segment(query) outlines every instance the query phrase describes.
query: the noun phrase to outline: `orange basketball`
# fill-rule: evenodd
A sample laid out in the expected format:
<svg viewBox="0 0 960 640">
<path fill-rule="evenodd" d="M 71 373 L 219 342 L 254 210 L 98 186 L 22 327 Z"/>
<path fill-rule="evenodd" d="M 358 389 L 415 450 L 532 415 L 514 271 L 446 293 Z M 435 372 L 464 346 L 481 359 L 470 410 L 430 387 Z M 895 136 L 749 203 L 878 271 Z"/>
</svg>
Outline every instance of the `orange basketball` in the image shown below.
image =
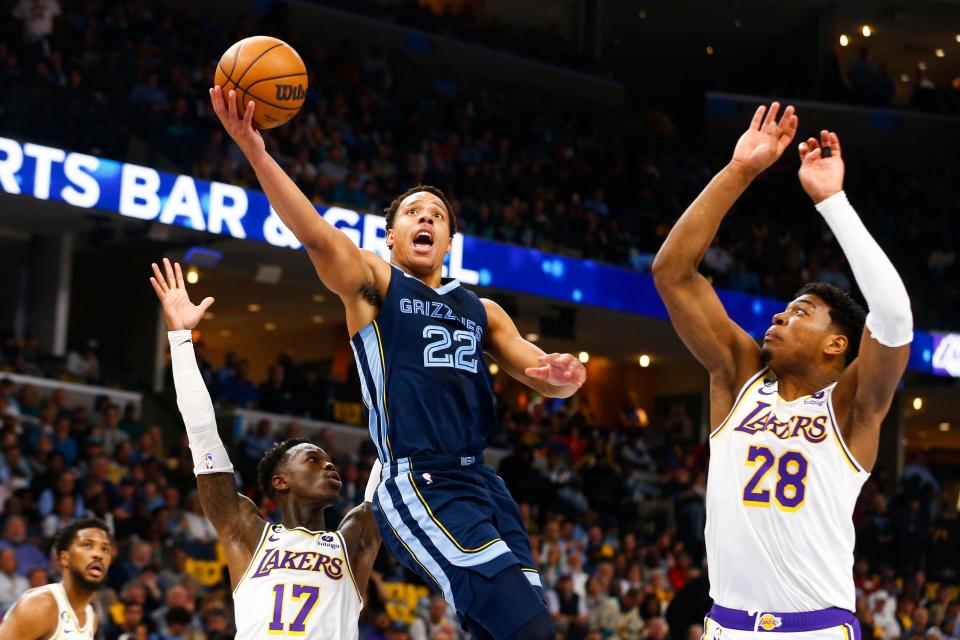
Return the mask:
<svg viewBox="0 0 960 640">
<path fill-rule="evenodd" d="M 269 36 L 253 36 L 237 42 L 224 53 L 219 62 L 215 74 L 215 84 L 220 85 L 226 96 L 230 90 L 237 90 L 237 105 L 240 115 L 244 114 L 248 102 L 252 100 L 256 103 L 253 121 L 254 126 L 260 129 L 274 128 L 287 122 L 299 111 L 305 100 L 308 82 L 305 66 L 301 58 L 292 47 L 280 40 Z"/>
</svg>

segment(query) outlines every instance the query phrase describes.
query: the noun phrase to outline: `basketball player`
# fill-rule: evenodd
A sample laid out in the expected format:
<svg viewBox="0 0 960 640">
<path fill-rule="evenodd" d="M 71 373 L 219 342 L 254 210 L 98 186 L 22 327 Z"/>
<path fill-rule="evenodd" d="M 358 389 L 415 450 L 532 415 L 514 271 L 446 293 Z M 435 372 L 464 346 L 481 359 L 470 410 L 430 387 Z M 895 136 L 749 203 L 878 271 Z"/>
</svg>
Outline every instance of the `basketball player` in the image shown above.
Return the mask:
<svg viewBox="0 0 960 640">
<path fill-rule="evenodd" d="M 379 482 L 381 464 L 374 464 L 363 503 L 349 512 L 337 531 L 326 531 L 323 511 L 337 502 L 342 482 L 327 452 L 303 439 L 289 439 L 272 447 L 257 464 L 261 489 L 281 508 L 281 524 L 267 524 L 250 498 L 237 493 L 232 465 L 218 434 L 213 405 L 194 356 L 191 333 L 214 300 L 206 297 L 198 307 L 190 302 L 179 265 L 164 259 L 164 275 L 155 263 L 151 282 L 163 306 L 171 350 L 172 368 L 178 404 L 186 426 L 202 509 L 215 528 L 226 555 L 235 606 L 236 638 L 243 640 L 261 639 L 269 635 L 296 636 L 311 640 L 357 640 L 362 597 L 381 541 L 370 501 Z"/>
<path fill-rule="evenodd" d="M 852 514 L 858 494 L 876 460 L 881 424 L 906 365 L 913 332 L 909 298 L 897 271 L 865 228 L 843 192 L 844 165 L 837 134 L 826 131 L 800 144 L 800 182 L 842 247 L 869 308 L 867 315 L 848 294 L 829 284 L 813 283 L 805 285 L 783 311 L 774 316 L 760 346 L 727 316 L 716 293 L 696 269 L 725 215 L 754 178 L 778 159 L 794 137 L 798 122 L 791 106 L 777 122 L 778 102 L 767 110 L 761 106 L 737 144 L 731 162 L 719 172 L 676 223 L 652 265 L 655 281 L 681 339 L 710 374 L 711 423 L 706 536 L 712 598 L 715 603 L 705 622 L 705 639 L 740 638 L 768 632 L 799 634 L 806 640 L 859 640 L 852 573 L 854 538 Z"/>
<path fill-rule="evenodd" d="M 63 581 L 28 590 L 20 597 L 0 624 L 0 638 L 7 640 L 92 640 L 96 637 L 98 621 L 91 602 L 97 591 L 105 584 L 112 557 L 113 546 L 106 522 L 96 518 L 82 518 L 74 521 L 63 528 L 56 538 L 55 547 Z"/>
<path fill-rule="evenodd" d="M 456 215 L 443 193 L 434 187 L 416 186 L 394 199 L 386 213 L 387 245 L 391 251 L 391 263 L 356 247 L 347 236 L 323 220 L 314 207 L 265 150 L 262 136 L 252 127 L 252 100 L 243 119 L 238 117 L 234 91 L 225 96 L 218 86 L 210 91 L 215 112 L 254 169 L 262 187 L 279 216 L 306 249 L 323 284 L 342 299 L 369 416 L 370 434 L 385 468 L 374 506 L 384 542 L 396 558 L 446 597 L 475 638 L 554 638 L 553 626 L 519 512 L 501 479 L 483 463 L 483 449 L 496 424 L 494 397 L 483 351 L 498 361 L 506 372 L 547 397 L 570 397 L 585 381 L 585 367 L 571 354 L 547 354 L 520 336 L 513 322 L 500 306 L 461 287 L 457 280 L 441 280 L 442 264 L 456 229 Z"/>
</svg>

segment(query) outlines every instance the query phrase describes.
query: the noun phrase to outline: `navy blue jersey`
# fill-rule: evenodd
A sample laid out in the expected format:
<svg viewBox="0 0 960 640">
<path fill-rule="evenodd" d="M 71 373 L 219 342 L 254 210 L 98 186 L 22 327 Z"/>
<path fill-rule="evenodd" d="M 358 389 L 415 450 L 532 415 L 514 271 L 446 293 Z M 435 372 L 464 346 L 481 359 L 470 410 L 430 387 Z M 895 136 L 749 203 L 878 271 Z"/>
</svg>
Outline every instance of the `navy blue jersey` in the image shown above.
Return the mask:
<svg viewBox="0 0 960 640">
<path fill-rule="evenodd" d="M 385 298 L 375 320 L 352 337 L 351 342 L 359 369 L 364 400 L 369 413 L 369 429 L 382 461 L 448 454 L 469 454 L 481 451 L 496 428 L 495 404 L 491 381 L 482 355 L 487 328 L 486 311 L 476 294 L 461 287 L 458 281 L 452 279 L 436 289 L 392 266 L 392 274 Z"/>
</svg>

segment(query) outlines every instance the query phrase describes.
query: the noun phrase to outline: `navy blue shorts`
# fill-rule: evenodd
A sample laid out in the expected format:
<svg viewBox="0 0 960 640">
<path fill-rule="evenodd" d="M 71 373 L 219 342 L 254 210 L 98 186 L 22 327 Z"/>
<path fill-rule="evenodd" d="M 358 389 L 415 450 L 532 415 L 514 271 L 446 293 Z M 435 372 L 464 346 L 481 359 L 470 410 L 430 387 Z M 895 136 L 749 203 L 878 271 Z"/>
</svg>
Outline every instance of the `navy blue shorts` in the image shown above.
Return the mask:
<svg viewBox="0 0 960 640">
<path fill-rule="evenodd" d="M 374 507 L 383 543 L 406 568 L 421 576 L 425 583 L 441 593 L 463 620 L 472 620 L 486 628 L 495 637 L 507 637 L 546 608 L 542 596 L 542 585 L 532 557 L 528 536 L 515 503 L 501 478 L 477 456 L 437 456 L 425 459 L 403 459 L 385 464 Z"/>
</svg>

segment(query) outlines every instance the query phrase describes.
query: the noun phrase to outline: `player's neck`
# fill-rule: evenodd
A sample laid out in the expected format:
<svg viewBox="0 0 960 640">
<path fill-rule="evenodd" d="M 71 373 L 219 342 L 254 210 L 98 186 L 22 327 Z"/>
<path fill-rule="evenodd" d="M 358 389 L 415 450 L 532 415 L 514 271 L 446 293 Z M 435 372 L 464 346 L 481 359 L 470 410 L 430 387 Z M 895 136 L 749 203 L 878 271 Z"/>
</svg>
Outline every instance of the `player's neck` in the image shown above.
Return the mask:
<svg viewBox="0 0 960 640">
<path fill-rule="evenodd" d="M 434 289 L 439 288 L 442 284 L 442 266 L 426 273 L 421 273 L 410 268 L 409 266 L 393 263 L 398 268 L 408 275 L 417 279 Z"/>
<path fill-rule="evenodd" d="M 778 394 L 782 399 L 789 402 L 801 397 L 813 394 L 833 384 L 837 379 L 833 372 L 814 367 L 806 370 L 798 371 L 773 371 L 777 374 Z"/>
<path fill-rule="evenodd" d="M 297 527 L 302 527 L 314 531 L 325 531 L 325 526 L 324 512 L 330 505 L 308 504 L 296 502 L 292 502 L 282 507 L 282 517 L 281 522 L 286 528 Z"/>
<path fill-rule="evenodd" d="M 85 627 L 89 621 L 85 619 L 87 605 L 91 603 L 96 591 L 89 591 L 83 588 L 79 585 L 68 575 L 64 575 L 62 582 L 68 600 L 81 625 Z"/>
</svg>

